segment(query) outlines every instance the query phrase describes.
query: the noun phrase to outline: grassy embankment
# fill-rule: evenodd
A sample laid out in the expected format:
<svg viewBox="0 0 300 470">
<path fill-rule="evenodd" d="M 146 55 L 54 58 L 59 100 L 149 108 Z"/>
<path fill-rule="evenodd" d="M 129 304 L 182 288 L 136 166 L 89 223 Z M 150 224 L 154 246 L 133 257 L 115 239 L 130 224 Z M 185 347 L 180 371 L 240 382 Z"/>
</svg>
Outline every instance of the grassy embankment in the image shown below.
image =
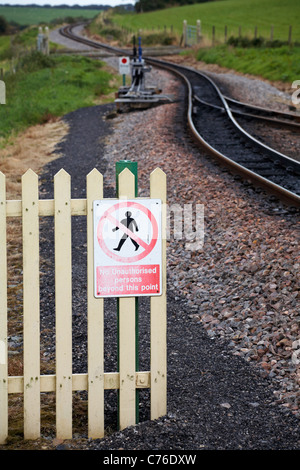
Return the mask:
<svg viewBox="0 0 300 470">
<path fill-rule="evenodd" d="M 224 67 L 266 78 L 270 80 L 279 80 L 285 82 L 291 82 L 300 78 L 300 5 L 299 0 L 249 0 L 220 0 L 213 2 L 203 3 L 140 14 L 113 15 L 113 22 L 135 31 L 142 28 L 142 37 L 153 27 L 162 30 L 165 25 L 168 29 L 173 25 L 173 31 L 179 36 L 182 32 L 183 19 L 187 20 L 188 24 L 196 24 L 197 19 L 201 20 L 203 40 L 201 45 L 188 52 L 198 59 L 207 63 L 214 63 Z M 233 37 L 238 38 L 240 31 L 243 38 L 247 38 L 242 47 L 224 44 L 225 25 L 227 29 L 227 38 Z M 251 41 L 254 37 L 256 26 L 257 28 L 257 38 L 264 38 L 266 41 L 258 41 L 257 47 L 251 47 Z M 288 40 L 290 24 L 292 28 L 292 45 L 283 44 Z M 215 25 L 215 43 L 212 47 L 212 29 Z M 272 26 L 273 28 L 273 44 L 266 44 L 270 39 Z"/>
<path fill-rule="evenodd" d="M 224 45 L 220 45 L 212 48 L 203 49 L 199 49 L 196 54 L 196 58 L 200 61 L 211 64 L 217 64 L 226 68 L 235 70 L 239 72 L 262 77 L 272 81 L 278 81 L 287 83 L 291 83 L 300 78 L 300 47 L 294 47 L 284 46 L 271 48 L 267 47 L 256 48 L 232 47 Z"/>
<path fill-rule="evenodd" d="M 38 26 L 33 24 L 12 36 L 0 36 L 0 68 L 4 73 L 4 79 L 6 87 L 6 105 L 0 106 L 0 146 L 5 145 L 10 136 L 14 136 L 29 126 L 42 123 L 48 120 L 79 108 L 114 99 L 114 92 L 118 86 L 117 77 L 112 74 L 103 62 L 93 60 L 89 58 L 76 56 L 43 56 L 35 51 L 38 31 Z M 34 8 L 15 8 L 16 12 L 23 12 L 22 22 L 28 17 L 32 23 L 41 20 L 41 16 L 46 15 L 44 19 L 51 19 L 50 14 L 55 15 L 54 9 Z M 55 10 L 64 17 L 66 13 L 75 15 L 75 10 L 65 10 L 59 9 Z M 95 15 L 95 11 L 86 10 L 86 13 Z M 13 16 L 14 21 L 18 20 L 17 16 Z M 8 12 L 13 9 L 7 8 Z M 79 10 L 81 14 L 84 10 Z"/>
<path fill-rule="evenodd" d="M 87 27 L 89 34 L 103 41 L 112 44 L 117 44 L 121 46 L 132 46 L 132 39 L 133 35 L 137 36 L 137 30 L 131 26 L 131 22 L 127 23 L 125 19 L 127 16 L 135 18 L 136 15 L 129 14 L 119 15 L 115 15 L 112 10 L 98 15 Z M 165 31 L 163 27 L 161 30 L 152 31 L 152 30 L 146 31 L 144 28 L 143 35 L 143 45 L 151 46 L 156 45 L 165 45 L 178 44 L 180 39 L 178 34 L 174 31 Z M 114 20 L 122 19 L 120 22 Z M 166 10 L 162 10 L 163 13 Z"/>
<path fill-rule="evenodd" d="M 35 52 L 27 56 L 21 61 L 22 67 L 14 74 L 10 74 L 5 78 L 6 88 L 6 105 L 0 106 L 0 119 L 1 123 L 0 136 L 3 140 L 12 134 L 16 133 L 31 125 L 38 124 L 84 106 L 89 106 L 94 104 L 96 100 L 105 99 L 112 99 L 113 88 L 111 84 L 112 75 L 103 67 L 103 63 L 84 57 L 73 56 L 47 57 Z"/>
</svg>

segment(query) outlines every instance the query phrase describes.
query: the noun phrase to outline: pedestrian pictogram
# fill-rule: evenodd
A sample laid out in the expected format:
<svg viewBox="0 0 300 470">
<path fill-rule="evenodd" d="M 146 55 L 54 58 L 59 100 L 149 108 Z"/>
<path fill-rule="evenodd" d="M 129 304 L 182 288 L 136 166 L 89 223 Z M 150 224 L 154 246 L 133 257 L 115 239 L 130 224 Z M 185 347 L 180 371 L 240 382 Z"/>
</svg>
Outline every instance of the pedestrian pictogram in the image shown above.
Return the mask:
<svg viewBox="0 0 300 470">
<path fill-rule="evenodd" d="M 138 231 L 138 227 L 135 221 L 131 216 L 131 212 L 127 211 L 125 215 L 126 215 L 126 219 L 122 219 L 121 223 L 133 232 L 133 226 L 137 232 Z M 124 243 L 129 236 L 128 234 L 124 232 L 124 234 L 121 239 L 119 243 L 117 248 L 113 248 L 115 249 L 113 250 L 120 251 Z M 135 251 L 138 250 L 140 245 L 131 237 L 130 238 L 135 247 Z M 118 226 L 113 229 L 113 231 L 118 230 L 119 230 L 119 226 Z"/>
<path fill-rule="evenodd" d="M 106 200 L 94 201 L 94 255 L 95 277 L 95 297 L 153 295 L 161 295 L 161 201 L 157 199 L 135 200 Z"/>
</svg>

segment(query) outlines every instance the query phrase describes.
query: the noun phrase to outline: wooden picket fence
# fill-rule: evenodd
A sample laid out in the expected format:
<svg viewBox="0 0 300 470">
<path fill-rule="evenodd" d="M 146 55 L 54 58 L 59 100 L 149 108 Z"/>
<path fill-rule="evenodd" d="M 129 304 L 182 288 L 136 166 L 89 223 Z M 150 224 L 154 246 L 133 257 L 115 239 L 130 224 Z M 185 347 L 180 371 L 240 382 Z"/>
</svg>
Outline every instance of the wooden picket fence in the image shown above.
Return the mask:
<svg viewBox="0 0 300 470">
<path fill-rule="evenodd" d="M 6 200 L 5 177 L 0 171 L 0 385 L 0 443 L 4 444 L 9 434 L 8 424 L 9 394 L 22 393 L 24 400 L 24 439 L 36 439 L 40 437 L 41 422 L 41 392 L 56 392 L 56 437 L 63 439 L 72 439 L 72 391 L 88 390 L 88 435 L 92 438 L 104 437 L 104 389 L 119 389 L 119 424 L 120 430 L 136 423 L 136 390 L 140 388 L 150 388 L 151 398 L 150 412 L 152 420 L 166 414 L 166 392 L 167 382 L 166 359 L 166 236 L 166 215 L 162 213 L 162 252 L 163 294 L 150 299 L 150 332 L 151 338 L 150 371 L 135 371 L 135 298 L 119 298 L 119 371 L 106 373 L 104 369 L 104 299 L 95 298 L 93 286 L 93 201 L 103 199 L 103 177 L 95 168 L 86 177 L 87 186 L 86 199 L 70 199 L 71 176 L 62 169 L 54 176 L 54 200 L 39 199 L 38 176 L 30 169 L 22 176 L 22 200 Z M 7 278 L 6 217 L 21 217 L 23 237 L 23 376 L 8 376 Z M 52 375 L 40 375 L 40 314 L 39 249 L 39 217 L 54 216 L 55 244 L 56 372 Z M 87 373 L 72 374 L 72 321 L 71 216 L 85 216 L 87 224 L 87 277 L 88 359 Z M 162 207 L 166 207 L 166 175 L 158 168 L 150 174 L 150 198 L 162 199 Z M 126 167 L 119 176 L 119 198 L 133 199 L 135 192 L 135 177 Z"/>
</svg>

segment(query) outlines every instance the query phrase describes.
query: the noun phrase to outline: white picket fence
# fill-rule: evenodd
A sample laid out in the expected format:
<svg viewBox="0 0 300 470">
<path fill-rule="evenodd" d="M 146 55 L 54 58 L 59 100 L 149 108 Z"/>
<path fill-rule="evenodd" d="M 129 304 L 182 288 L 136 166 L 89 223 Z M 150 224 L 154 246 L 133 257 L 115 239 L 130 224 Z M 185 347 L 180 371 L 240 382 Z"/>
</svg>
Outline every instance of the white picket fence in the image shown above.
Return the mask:
<svg viewBox="0 0 300 470">
<path fill-rule="evenodd" d="M 94 297 L 93 276 L 93 201 L 103 199 L 103 176 L 95 169 L 87 175 L 87 199 L 70 199 L 71 176 L 61 169 L 54 177 L 54 200 L 39 199 L 38 176 L 30 169 L 22 176 L 22 200 L 6 200 L 5 177 L 0 171 L 0 385 L 0 444 L 5 443 L 9 434 L 8 418 L 9 408 L 9 394 L 24 393 L 24 439 L 38 439 L 41 433 L 41 392 L 56 392 L 56 437 L 63 439 L 72 439 L 72 391 L 88 390 L 88 435 L 92 438 L 104 437 L 104 389 L 119 389 L 119 424 L 120 430 L 136 423 L 136 390 L 140 388 L 151 388 L 151 420 L 165 415 L 167 409 L 166 328 L 166 217 L 164 208 L 162 220 L 162 252 L 163 294 L 150 299 L 150 326 L 151 344 L 150 371 L 135 371 L 135 298 L 119 298 L 119 371 L 104 373 L 104 301 Z M 6 223 L 7 217 L 22 217 L 23 243 L 23 376 L 8 376 L 7 303 L 7 272 Z M 40 375 L 40 300 L 39 217 L 54 216 L 55 246 L 56 373 L 52 375 Z M 85 216 L 87 224 L 87 269 L 88 369 L 86 373 L 72 375 L 72 319 L 71 216 Z M 158 168 L 150 174 L 150 198 L 162 199 L 162 208 L 166 207 L 166 175 Z M 119 176 L 119 198 L 134 199 L 135 176 L 126 168 Z"/>
</svg>

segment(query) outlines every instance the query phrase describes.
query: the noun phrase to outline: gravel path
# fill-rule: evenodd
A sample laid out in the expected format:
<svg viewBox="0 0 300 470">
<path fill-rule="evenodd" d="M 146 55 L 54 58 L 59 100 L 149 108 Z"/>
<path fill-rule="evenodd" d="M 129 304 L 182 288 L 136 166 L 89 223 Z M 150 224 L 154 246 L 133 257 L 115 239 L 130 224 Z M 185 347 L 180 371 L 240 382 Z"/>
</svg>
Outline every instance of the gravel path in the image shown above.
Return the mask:
<svg viewBox="0 0 300 470">
<path fill-rule="evenodd" d="M 41 192 L 45 198 L 53 197 L 52 177 L 62 167 L 72 175 L 72 197 L 85 197 L 85 176 L 94 166 L 104 174 L 105 197 L 115 196 L 115 162 L 121 159 L 136 160 L 139 166 L 139 196 L 149 196 L 149 173 L 158 166 L 168 174 L 168 205 L 203 204 L 205 217 L 205 236 L 203 248 L 194 250 L 188 249 L 184 239 L 178 240 L 171 236 L 167 247 L 168 301 L 168 414 L 155 422 L 149 421 L 149 395 L 142 393 L 140 405 L 140 423 L 121 432 L 116 430 L 115 394 L 107 393 L 106 416 L 107 436 L 101 440 L 88 440 L 85 432 L 78 433 L 74 439 L 58 444 L 51 434 L 35 445 L 41 449 L 153 450 L 300 449 L 299 424 L 299 390 L 300 370 L 297 358 L 299 333 L 299 212 L 285 207 L 259 189 L 233 176 L 194 144 L 183 126 L 185 89 L 182 84 L 166 72 L 155 72 L 152 76 L 165 93 L 177 94 L 178 102 L 119 116 L 112 120 L 105 117 L 114 109 L 114 105 L 97 106 L 76 111 L 64 117 L 70 126 L 70 133 L 56 151 L 64 155 L 45 167 L 41 183 Z M 74 217 L 73 260 L 74 285 L 73 340 L 74 372 L 86 372 L 86 311 L 84 274 L 86 249 L 84 221 Z M 53 344 L 54 297 L 51 270 L 53 254 L 51 220 L 42 223 L 43 242 L 41 248 L 46 261 L 43 268 L 48 274 L 44 276 L 41 291 L 43 295 L 42 322 L 46 359 L 51 373 L 51 360 L 54 356 Z M 106 338 L 110 348 L 106 351 L 105 368 L 110 372 L 116 363 L 115 336 L 115 305 L 113 300 L 106 305 Z M 140 303 L 141 332 L 140 369 L 147 367 L 148 301 L 144 299 Z"/>
</svg>

